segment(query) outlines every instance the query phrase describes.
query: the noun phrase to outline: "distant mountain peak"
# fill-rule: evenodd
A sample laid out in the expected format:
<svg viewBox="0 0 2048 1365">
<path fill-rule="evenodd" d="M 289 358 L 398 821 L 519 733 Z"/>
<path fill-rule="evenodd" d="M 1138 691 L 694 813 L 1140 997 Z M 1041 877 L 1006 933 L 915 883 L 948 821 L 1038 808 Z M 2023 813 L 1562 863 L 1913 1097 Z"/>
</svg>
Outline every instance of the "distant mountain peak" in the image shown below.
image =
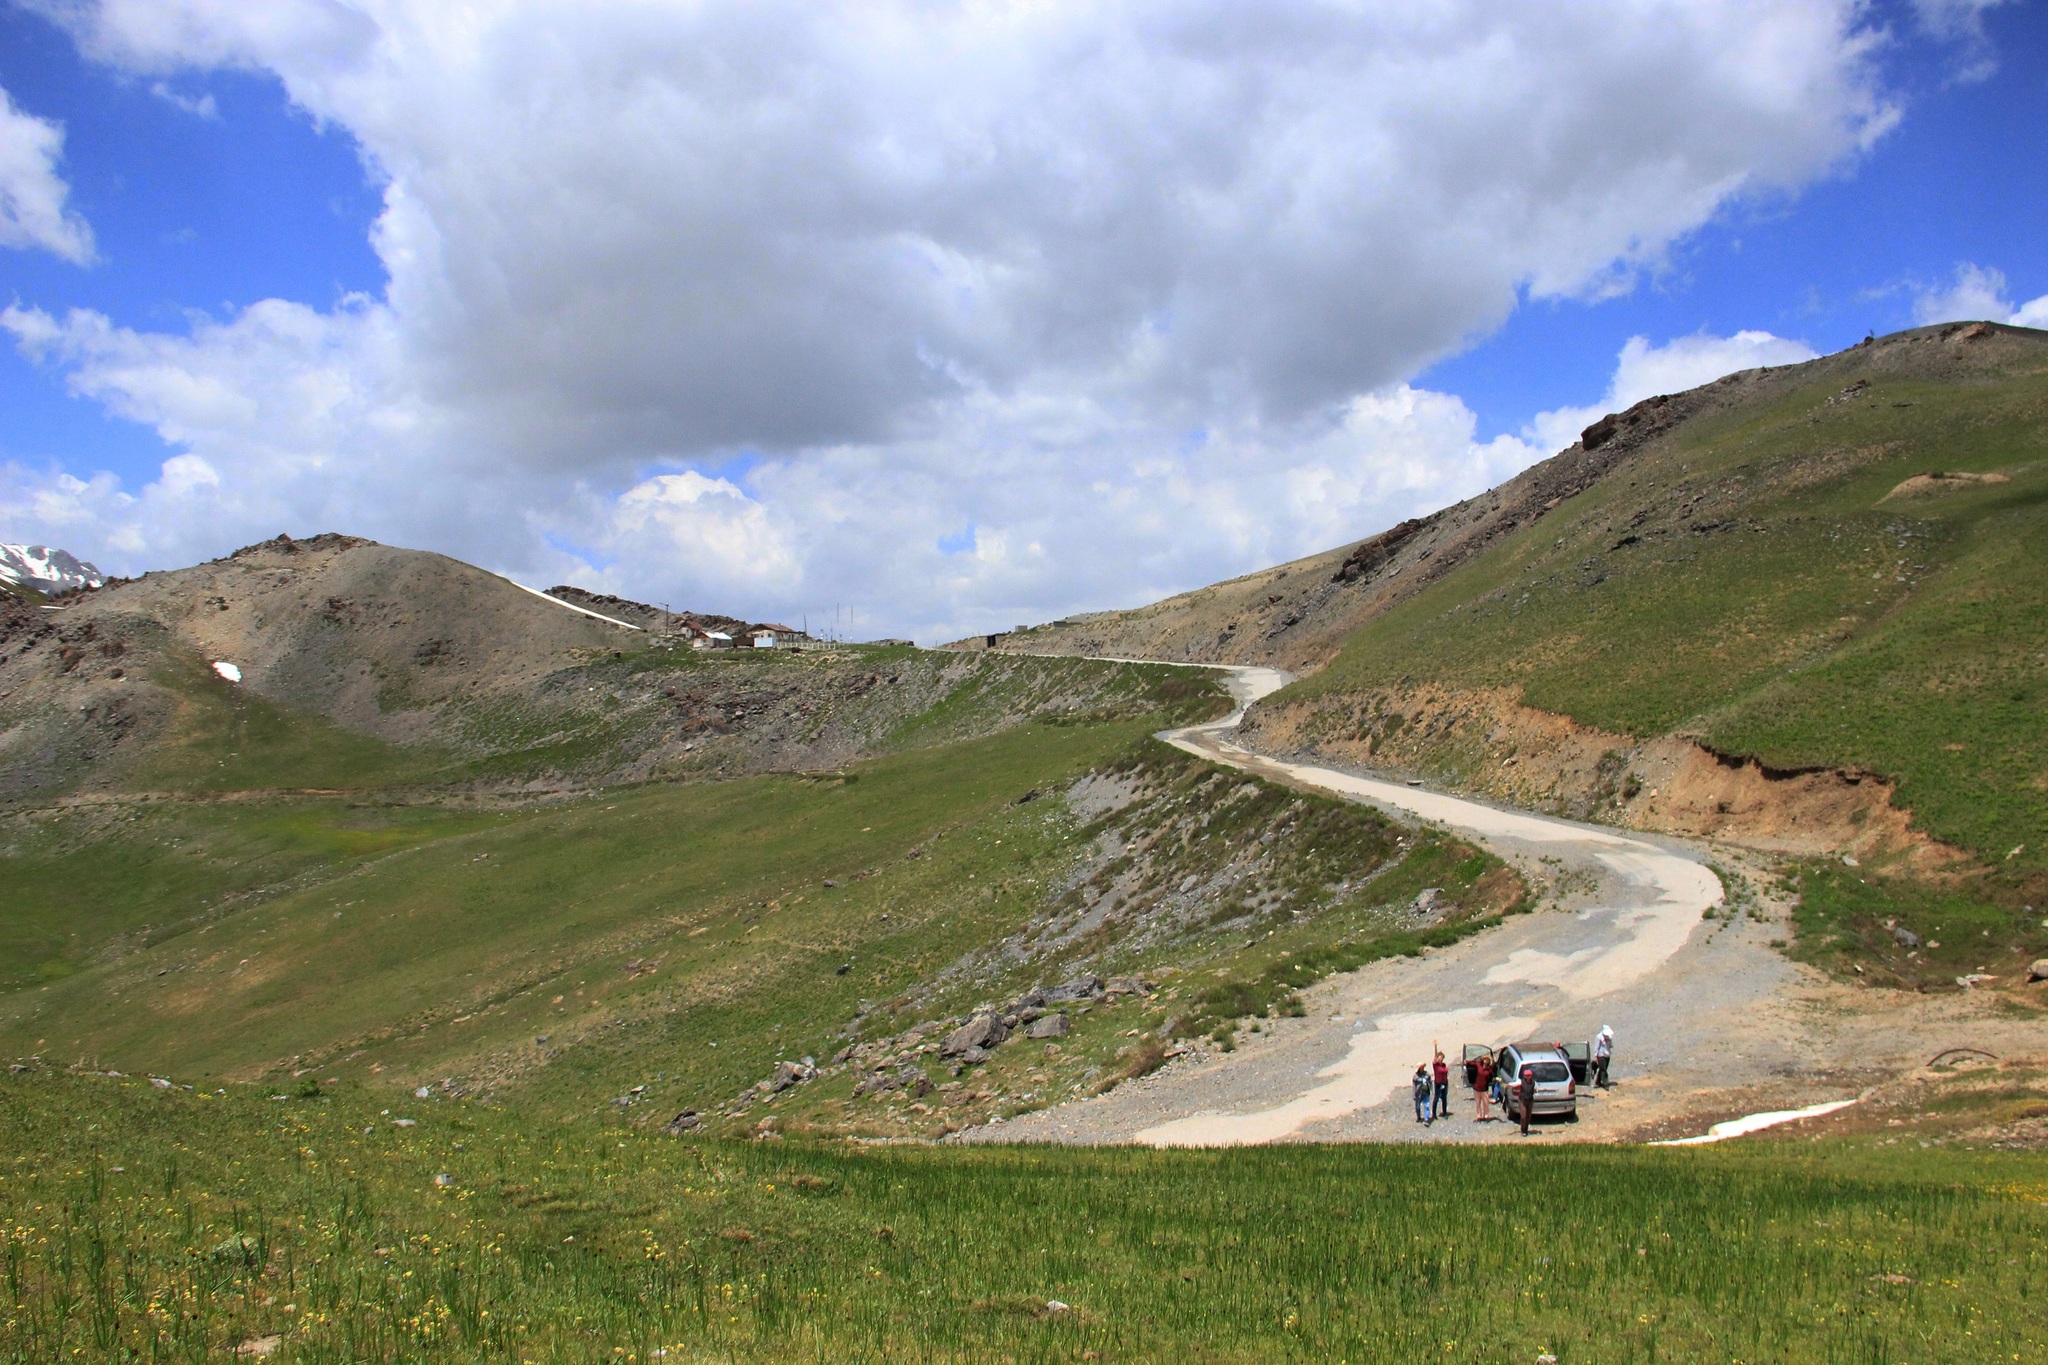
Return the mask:
<svg viewBox="0 0 2048 1365">
<path fill-rule="evenodd" d="M 50 595 L 82 588 L 97 588 L 105 582 L 105 575 L 93 564 L 81 560 L 64 550 L 46 546 L 0 543 L 0 582 L 24 586 Z"/>
</svg>

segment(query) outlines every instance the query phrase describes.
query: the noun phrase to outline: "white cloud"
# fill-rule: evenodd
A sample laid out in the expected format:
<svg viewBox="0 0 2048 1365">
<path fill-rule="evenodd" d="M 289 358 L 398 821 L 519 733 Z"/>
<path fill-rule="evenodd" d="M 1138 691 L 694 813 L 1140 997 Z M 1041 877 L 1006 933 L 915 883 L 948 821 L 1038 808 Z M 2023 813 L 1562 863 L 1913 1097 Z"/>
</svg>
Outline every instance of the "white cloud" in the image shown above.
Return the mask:
<svg viewBox="0 0 2048 1365">
<path fill-rule="evenodd" d="M 1759 330 L 1744 330 L 1726 338 L 1699 333 L 1653 347 L 1644 336 L 1630 337 L 1619 354 L 1616 369 L 1603 398 L 1595 404 L 1543 412 L 1534 418 L 1523 435 L 1534 447 L 1548 454 L 1577 442 L 1582 429 L 1607 413 L 1619 412 L 1648 397 L 1684 391 L 1741 370 L 1798 363 L 1815 358 L 1817 353 L 1807 344 Z"/>
<path fill-rule="evenodd" d="M 1912 0 L 1913 11 L 1921 28 L 1936 38 L 1952 44 L 1955 52 L 1954 79 L 1965 83 L 1987 80 L 1997 69 L 1996 55 L 1985 31 L 1984 19 L 1988 12 L 2003 5 L 2007 0 Z"/>
<path fill-rule="evenodd" d="M 2020 306 L 2007 318 L 2011 324 L 2033 328 L 2048 329 L 2048 295 L 2042 295 Z"/>
<path fill-rule="evenodd" d="M 288 526 L 359 530 L 533 574 L 579 572 L 625 592 L 773 614 L 859 597 L 886 626 L 940 632 L 1171 590 L 1347 539 L 1477 489 L 1545 450 L 1515 438 L 1479 444 L 1463 403 L 1405 385 L 1423 367 L 1498 325 L 1521 296 L 1595 296 L 1618 289 L 1736 196 L 1829 174 L 1893 124 L 1856 0 L 1501 6 L 1471 0 L 1338 6 L 1108 3 L 818 5 L 797 0 L 676 0 L 597 10 L 568 0 L 500 0 L 464 7 L 418 1 L 45 0 L 94 57 L 157 79 L 229 65 L 273 70 L 304 109 L 354 135 L 386 189 L 374 236 L 389 288 L 326 311 L 277 300 L 167 336 L 17 306 L 3 316 L 21 344 L 90 396 L 203 461 L 214 481 L 166 473 L 125 503 L 75 491 L 67 504 L 164 560 Z M 1749 333 L 1623 353 L 1624 370 L 1678 375 L 1696 343 L 1741 357 L 1792 344 Z M 946 555 L 937 540 L 971 524 L 974 551 Z M 14 470 L 9 488 L 50 490 L 47 476 Z"/>
<path fill-rule="evenodd" d="M 2007 300 L 2008 280 L 2000 270 L 1965 262 L 1958 265 L 1953 279 L 1947 287 L 1921 289 L 1914 308 L 1915 320 L 1923 325 L 1955 321 L 1990 320 L 2031 327 L 2048 327 L 2048 294 L 2018 305 Z"/>
<path fill-rule="evenodd" d="M 6 90 L 0 88 L 0 247 L 41 248 L 80 265 L 90 263 L 94 254 L 92 231 L 86 221 L 67 207 L 69 187 L 56 170 L 64 146 L 61 126 L 19 110 Z"/>
<path fill-rule="evenodd" d="M 194 116 L 209 121 L 217 121 L 219 117 L 217 101 L 212 93 L 208 92 L 193 96 L 182 93 L 164 81 L 156 81 L 149 86 L 150 93 L 174 107 Z"/>
</svg>

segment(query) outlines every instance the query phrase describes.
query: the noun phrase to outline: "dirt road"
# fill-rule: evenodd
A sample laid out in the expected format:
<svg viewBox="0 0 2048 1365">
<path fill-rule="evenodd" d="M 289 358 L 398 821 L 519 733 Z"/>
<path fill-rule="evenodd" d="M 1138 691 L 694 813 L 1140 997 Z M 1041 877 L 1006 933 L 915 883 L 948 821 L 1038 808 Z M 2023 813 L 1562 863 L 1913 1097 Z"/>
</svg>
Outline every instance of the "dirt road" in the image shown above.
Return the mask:
<svg viewBox="0 0 2048 1365">
<path fill-rule="evenodd" d="M 1519 865 L 1536 885 L 1554 888 L 1542 910 L 1419 960 L 1393 959 L 1325 982 L 1307 994 L 1307 1018 L 1267 1021 L 1233 1053 L 1194 1056 L 1103 1096 L 1021 1116 L 982 1138 L 1214 1146 L 1290 1140 L 1504 1138 L 1509 1124 L 1474 1122 L 1471 1094 L 1454 1087 L 1453 1119 L 1427 1130 L 1413 1120 L 1408 1079 L 1438 1045 L 1455 1061 L 1464 1042 L 1495 1044 L 1527 1037 L 1586 1040 L 1605 1022 L 1618 1030 L 1617 1088 L 1587 1098 L 1581 1123 L 1545 1127 L 1551 1135 L 1612 1136 L 1698 1113 L 1726 1117 L 1711 1097 L 1741 1093 L 1754 1108 L 1781 1093 L 1804 1104 L 1854 1096 L 1861 1078 L 1827 1072 L 1840 1012 L 1824 1004 L 1827 984 L 1769 946 L 1777 927 L 1749 918 L 1704 917 L 1725 899 L 1722 884 L 1698 847 L 1490 806 L 1408 785 L 1255 755 L 1229 741 L 1247 705 L 1289 681 L 1277 669 L 1237 668 L 1230 680 L 1240 708 L 1222 721 L 1166 732 L 1161 738 L 1190 753 L 1260 776 L 1325 790 L 1453 829 Z"/>
</svg>

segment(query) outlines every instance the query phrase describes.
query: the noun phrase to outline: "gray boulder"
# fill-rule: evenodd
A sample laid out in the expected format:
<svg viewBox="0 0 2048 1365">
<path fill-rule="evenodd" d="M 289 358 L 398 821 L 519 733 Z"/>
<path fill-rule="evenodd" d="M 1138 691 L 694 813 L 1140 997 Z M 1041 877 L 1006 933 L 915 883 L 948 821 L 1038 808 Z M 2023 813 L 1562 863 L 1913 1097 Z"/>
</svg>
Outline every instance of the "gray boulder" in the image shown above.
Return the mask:
<svg viewBox="0 0 2048 1365">
<path fill-rule="evenodd" d="M 770 1093 L 779 1093 L 811 1078 L 816 1073 L 814 1068 L 797 1062 L 783 1061 L 778 1064 L 769 1082 Z"/>
<path fill-rule="evenodd" d="M 1103 993 L 1108 996 L 1139 995 L 1149 994 L 1154 987 L 1154 983 L 1149 982 L 1138 976 L 1117 976 L 1109 979 L 1103 989 Z"/>
<path fill-rule="evenodd" d="M 693 1110 L 684 1110 L 663 1126 L 663 1132 L 671 1136 L 677 1136 L 700 1126 L 702 1121 L 697 1112 Z"/>
<path fill-rule="evenodd" d="M 2048 958 L 2035 960 L 2029 967 L 2027 979 L 2030 983 L 2048 980 Z"/>
<path fill-rule="evenodd" d="M 1009 1035 L 1009 1028 L 997 1016 L 978 1013 L 948 1035 L 940 1047 L 940 1055 L 944 1057 L 961 1057 L 971 1050 L 986 1051 L 1002 1043 Z"/>
<path fill-rule="evenodd" d="M 1064 983 L 1047 992 L 1044 1003 L 1050 1005 L 1090 1000 L 1100 997 L 1104 991 L 1104 984 L 1101 978 L 1091 975 L 1077 978 Z"/>
<path fill-rule="evenodd" d="M 1902 926 L 1895 926 L 1892 930 L 1892 936 L 1898 944 L 1908 949 L 1916 949 L 1921 946 L 1921 938 L 1916 934 Z"/>
<path fill-rule="evenodd" d="M 1055 1013 L 1042 1016 L 1030 1024 L 1026 1031 L 1026 1036 L 1031 1039 L 1042 1040 L 1056 1039 L 1066 1037 L 1070 1030 L 1069 1022 L 1065 1013 Z"/>
</svg>

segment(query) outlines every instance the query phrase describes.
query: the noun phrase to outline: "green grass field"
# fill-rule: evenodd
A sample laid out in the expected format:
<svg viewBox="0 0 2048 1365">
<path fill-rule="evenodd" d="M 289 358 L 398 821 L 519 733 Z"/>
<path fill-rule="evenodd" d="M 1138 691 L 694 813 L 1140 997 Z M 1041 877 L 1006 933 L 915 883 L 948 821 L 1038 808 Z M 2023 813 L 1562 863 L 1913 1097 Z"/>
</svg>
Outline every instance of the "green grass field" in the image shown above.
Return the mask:
<svg viewBox="0 0 2048 1365">
<path fill-rule="evenodd" d="M 473 1104 L 161 1092 L 143 1082 L 42 1072 L 0 1079 L 0 1360 L 202 1361 L 275 1334 L 277 1362 L 492 1361 L 1533 1361 L 1544 1351 L 1564 1362 L 1903 1362 L 2039 1360 L 2048 1348 L 2048 1161 L 2040 1156 L 1791 1140 L 1712 1150 L 1291 1147 L 1205 1153 L 694 1142 L 559 1126 Z"/>
</svg>

